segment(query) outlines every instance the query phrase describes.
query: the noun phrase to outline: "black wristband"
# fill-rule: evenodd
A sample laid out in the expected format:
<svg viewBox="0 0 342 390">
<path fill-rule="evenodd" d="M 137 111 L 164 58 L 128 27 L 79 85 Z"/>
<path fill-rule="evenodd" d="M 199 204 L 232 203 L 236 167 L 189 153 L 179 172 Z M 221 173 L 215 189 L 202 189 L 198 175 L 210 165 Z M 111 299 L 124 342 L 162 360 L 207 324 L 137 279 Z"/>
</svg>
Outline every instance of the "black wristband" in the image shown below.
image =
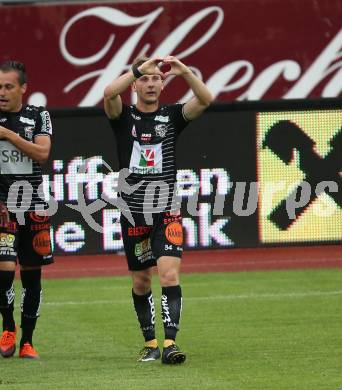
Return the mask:
<svg viewBox="0 0 342 390">
<path fill-rule="evenodd" d="M 133 76 L 134 74 L 135 79 L 137 79 L 143 76 L 143 74 L 138 70 L 138 66 L 132 66 L 131 71 L 132 69 Z"/>
</svg>

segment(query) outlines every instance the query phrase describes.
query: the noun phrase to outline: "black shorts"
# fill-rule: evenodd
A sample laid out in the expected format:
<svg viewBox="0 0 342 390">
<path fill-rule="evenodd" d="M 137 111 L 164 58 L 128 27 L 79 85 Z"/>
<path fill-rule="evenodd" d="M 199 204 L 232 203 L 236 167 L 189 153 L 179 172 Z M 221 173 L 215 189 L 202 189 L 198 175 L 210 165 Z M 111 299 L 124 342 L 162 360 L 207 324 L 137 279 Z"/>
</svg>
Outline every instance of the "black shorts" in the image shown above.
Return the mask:
<svg viewBox="0 0 342 390">
<path fill-rule="evenodd" d="M 23 214 L 25 223 L 21 226 L 18 222 L 15 214 L 9 213 L 10 221 L 6 226 L 0 226 L 0 261 L 11 261 L 16 262 L 18 258 L 19 264 L 25 266 L 41 266 L 53 263 L 53 259 L 50 236 L 50 219 L 49 215 L 43 216 L 38 215 L 34 212 L 27 212 Z"/>
<path fill-rule="evenodd" d="M 135 223 L 135 227 L 127 220 L 125 216 L 121 214 L 120 220 L 123 240 L 129 270 L 134 271 L 143 270 L 156 265 L 158 259 L 162 256 L 171 256 L 181 258 L 183 249 L 183 240 L 182 217 L 180 213 L 163 212 L 161 213 L 152 214 L 152 225 L 148 225 L 143 214 L 132 213 Z"/>
</svg>

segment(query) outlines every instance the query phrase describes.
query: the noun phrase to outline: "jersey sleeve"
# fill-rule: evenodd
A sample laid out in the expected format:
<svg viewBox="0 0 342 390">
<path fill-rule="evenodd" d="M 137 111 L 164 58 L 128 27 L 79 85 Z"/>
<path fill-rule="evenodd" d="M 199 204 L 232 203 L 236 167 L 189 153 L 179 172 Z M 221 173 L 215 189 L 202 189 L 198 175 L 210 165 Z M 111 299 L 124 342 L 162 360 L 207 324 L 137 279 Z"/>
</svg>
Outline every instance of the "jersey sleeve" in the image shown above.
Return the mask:
<svg viewBox="0 0 342 390">
<path fill-rule="evenodd" d="M 176 133 L 179 134 L 189 123 L 189 122 L 185 117 L 183 112 L 184 106 L 184 104 L 177 104 L 169 106 L 170 114 L 175 127 Z"/>
<path fill-rule="evenodd" d="M 114 119 L 109 119 L 110 124 L 112 129 L 114 132 L 115 133 L 122 131 L 126 126 L 128 122 L 129 114 L 129 107 L 123 103 L 122 106 L 122 111 L 119 117 Z"/>
<path fill-rule="evenodd" d="M 52 124 L 49 112 L 44 108 L 42 106 L 39 110 L 37 117 L 36 125 L 34 131 L 34 137 L 37 136 L 51 136 L 52 134 Z"/>
</svg>

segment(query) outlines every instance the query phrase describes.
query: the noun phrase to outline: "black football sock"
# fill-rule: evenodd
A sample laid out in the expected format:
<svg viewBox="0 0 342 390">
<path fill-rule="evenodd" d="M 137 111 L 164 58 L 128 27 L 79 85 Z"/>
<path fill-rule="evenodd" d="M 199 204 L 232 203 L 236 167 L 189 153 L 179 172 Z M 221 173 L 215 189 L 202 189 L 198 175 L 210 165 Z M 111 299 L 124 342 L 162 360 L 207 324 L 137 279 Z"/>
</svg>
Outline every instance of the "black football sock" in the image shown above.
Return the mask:
<svg viewBox="0 0 342 390">
<path fill-rule="evenodd" d="M 136 295 L 132 289 L 132 295 L 135 309 L 145 341 L 146 342 L 150 341 L 155 339 L 155 307 L 152 292 L 150 292 L 144 295 Z"/>
<path fill-rule="evenodd" d="M 181 288 L 179 285 L 177 286 L 162 287 L 161 307 L 162 311 L 162 318 L 164 326 L 165 339 L 171 340 L 175 340 L 177 332 L 179 329 L 179 324 L 181 315 L 182 305 L 182 295 Z"/>
<path fill-rule="evenodd" d="M 15 275 L 15 271 L 0 271 L 0 313 L 2 314 L 3 322 L 3 330 L 15 331 L 15 323 L 13 314 L 14 308 L 14 301 L 15 295 L 13 283 Z"/>
<path fill-rule="evenodd" d="M 32 338 L 33 334 L 39 314 L 42 296 L 41 281 L 41 269 L 36 269 L 34 270 L 29 270 L 21 271 L 21 277 L 23 290 L 22 290 L 21 313 L 21 319 L 22 337 L 20 342 L 20 346 L 23 346 L 24 343 L 29 342 L 32 346 Z"/>
</svg>

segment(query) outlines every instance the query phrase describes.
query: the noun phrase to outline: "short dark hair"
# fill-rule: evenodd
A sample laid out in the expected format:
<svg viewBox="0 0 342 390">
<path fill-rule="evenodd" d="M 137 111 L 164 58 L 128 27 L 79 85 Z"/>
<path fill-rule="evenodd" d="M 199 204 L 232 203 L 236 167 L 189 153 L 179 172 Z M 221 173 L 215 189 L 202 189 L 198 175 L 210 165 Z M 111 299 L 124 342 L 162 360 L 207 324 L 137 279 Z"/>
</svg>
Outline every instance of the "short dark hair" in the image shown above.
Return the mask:
<svg viewBox="0 0 342 390">
<path fill-rule="evenodd" d="M 15 71 L 18 75 L 20 85 L 24 85 L 27 81 L 27 77 L 25 68 L 24 64 L 18 61 L 9 60 L 9 61 L 2 62 L 0 66 L 0 71 L 5 72 Z"/>
</svg>

